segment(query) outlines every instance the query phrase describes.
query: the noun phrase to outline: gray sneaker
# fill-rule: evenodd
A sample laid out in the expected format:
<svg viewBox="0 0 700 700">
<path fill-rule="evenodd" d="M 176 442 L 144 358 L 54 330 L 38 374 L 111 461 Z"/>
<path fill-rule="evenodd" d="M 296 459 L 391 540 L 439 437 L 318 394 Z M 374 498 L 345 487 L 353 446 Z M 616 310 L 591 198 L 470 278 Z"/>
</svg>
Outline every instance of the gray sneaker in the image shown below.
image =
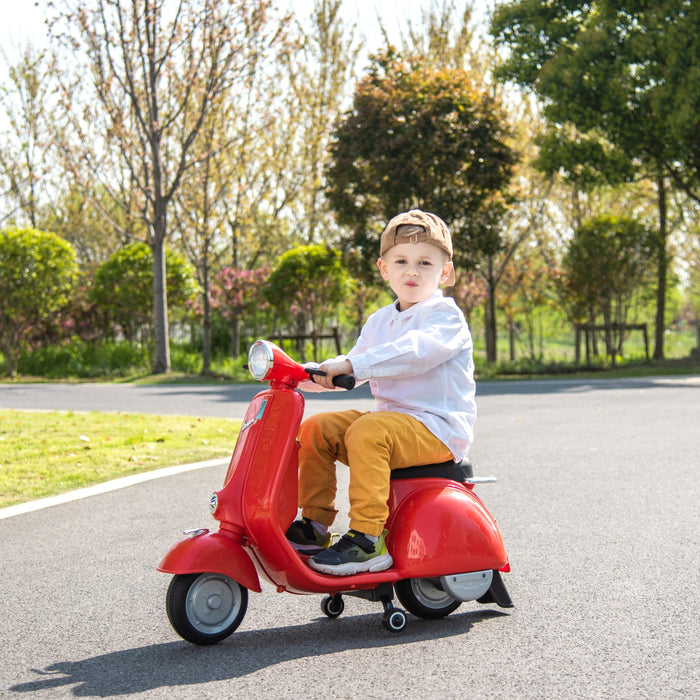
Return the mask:
<svg viewBox="0 0 700 700">
<path fill-rule="evenodd" d="M 387 530 L 384 531 L 375 544 L 363 534 L 354 530 L 350 530 L 334 545 L 311 556 L 308 563 L 312 568 L 323 573 L 342 576 L 365 572 L 374 572 L 386 570 L 393 564 L 393 560 L 387 549 L 385 541 Z"/>
<path fill-rule="evenodd" d="M 331 546 L 332 536 L 330 532 L 323 534 L 319 532 L 313 525 L 311 520 L 307 518 L 303 518 L 300 520 L 294 521 L 287 530 L 286 536 L 294 548 L 298 551 L 309 553 L 320 551 Z"/>
</svg>

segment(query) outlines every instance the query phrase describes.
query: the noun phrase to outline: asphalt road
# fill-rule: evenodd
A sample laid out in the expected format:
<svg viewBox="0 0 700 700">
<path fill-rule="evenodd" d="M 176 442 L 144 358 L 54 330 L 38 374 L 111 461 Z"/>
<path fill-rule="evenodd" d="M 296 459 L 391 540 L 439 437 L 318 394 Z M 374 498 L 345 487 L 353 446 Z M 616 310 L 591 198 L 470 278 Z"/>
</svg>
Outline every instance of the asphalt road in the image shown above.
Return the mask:
<svg viewBox="0 0 700 700">
<path fill-rule="evenodd" d="M 467 602 L 443 621 L 426 621 L 411 617 L 403 634 L 390 634 L 380 624 L 380 605 L 347 597 L 344 615 L 333 621 L 320 614 L 320 597 L 279 594 L 269 585 L 250 597 L 247 616 L 233 635 L 215 647 L 199 648 L 182 641 L 170 628 L 163 606 L 168 577 L 155 571 L 158 561 L 185 528 L 213 524 L 206 507 L 210 492 L 220 487 L 224 468 L 207 468 L 0 520 L 0 696 L 14 698 L 103 697 L 192 698 L 671 698 L 700 697 L 698 541 L 700 518 L 697 468 L 700 460 L 700 377 L 592 382 L 519 382 L 480 385 L 477 439 L 471 454 L 478 474 L 496 474 L 499 483 L 477 488 L 499 523 L 513 568 L 504 578 L 516 607 L 508 611 Z M 56 385 L 0 386 L 0 407 L 121 410 L 237 416 L 248 398 L 232 387 L 138 387 L 62 386 L 74 403 Z M 312 399 L 310 411 L 368 400 L 359 392 Z M 341 490 L 345 490 L 345 469 L 340 469 Z"/>
</svg>

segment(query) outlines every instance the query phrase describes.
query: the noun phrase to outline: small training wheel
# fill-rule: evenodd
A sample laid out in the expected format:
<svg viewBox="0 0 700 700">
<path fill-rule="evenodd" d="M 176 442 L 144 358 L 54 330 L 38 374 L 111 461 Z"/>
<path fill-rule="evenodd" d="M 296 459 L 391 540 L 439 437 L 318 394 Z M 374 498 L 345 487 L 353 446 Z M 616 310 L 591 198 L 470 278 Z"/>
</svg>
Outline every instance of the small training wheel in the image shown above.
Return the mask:
<svg viewBox="0 0 700 700">
<path fill-rule="evenodd" d="M 321 610 L 326 616 L 333 619 L 339 617 L 344 610 L 344 602 L 340 594 L 332 596 L 330 595 L 323 598 L 321 602 Z"/>
<path fill-rule="evenodd" d="M 383 613 L 382 620 L 382 624 L 388 631 L 396 633 L 403 631 L 407 622 L 406 614 L 401 610 L 397 608 L 390 608 Z"/>
</svg>

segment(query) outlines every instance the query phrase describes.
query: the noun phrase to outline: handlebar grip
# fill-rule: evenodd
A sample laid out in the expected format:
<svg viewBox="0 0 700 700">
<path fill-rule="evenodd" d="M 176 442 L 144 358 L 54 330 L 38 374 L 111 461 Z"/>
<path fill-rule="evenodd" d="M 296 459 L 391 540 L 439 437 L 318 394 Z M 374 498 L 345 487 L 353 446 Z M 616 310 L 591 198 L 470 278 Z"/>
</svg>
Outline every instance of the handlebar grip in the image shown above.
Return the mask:
<svg viewBox="0 0 700 700">
<path fill-rule="evenodd" d="M 355 386 L 356 381 L 354 375 L 337 375 L 333 377 L 332 382 L 334 386 L 348 390 L 352 390 Z"/>
<path fill-rule="evenodd" d="M 355 387 L 356 381 L 354 375 L 335 375 L 332 380 L 333 385 L 340 388 L 344 388 L 347 390 L 351 390 Z M 325 376 L 327 372 L 314 368 L 305 368 L 306 373 L 309 375 L 311 380 L 314 381 L 314 375 L 319 376 Z"/>
</svg>

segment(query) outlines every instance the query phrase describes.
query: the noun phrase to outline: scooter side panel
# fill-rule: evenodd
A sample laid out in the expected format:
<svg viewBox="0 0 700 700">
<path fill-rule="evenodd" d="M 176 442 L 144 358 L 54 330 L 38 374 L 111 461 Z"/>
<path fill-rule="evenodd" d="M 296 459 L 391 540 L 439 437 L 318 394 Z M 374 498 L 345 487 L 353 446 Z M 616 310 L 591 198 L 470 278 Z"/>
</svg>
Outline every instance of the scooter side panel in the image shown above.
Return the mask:
<svg viewBox="0 0 700 700">
<path fill-rule="evenodd" d="M 171 548 L 160 563 L 156 570 L 166 573 L 181 574 L 212 572 L 223 574 L 233 579 L 251 591 L 260 592 L 261 588 L 256 569 L 249 555 L 244 548 L 230 537 L 217 532 L 206 532 L 195 537 L 183 539 Z"/>
<path fill-rule="evenodd" d="M 256 395 L 247 410 L 229 466 L 223 488 L 217 492 L 217 508 L 213 515 L 217 520 L 239 527 L 246 527 L 257 542 L 255 521 L 270 517 L 276 512 L 282 528 L 286 529 L 296 513 L 297 507 L 297 453 L 296 432 L 303 413 L 303 398 L 296 390 L 266 390 Z M 283 461 L 287 466 L 284 470 L 277 467 Z M 268 520 L 263 528 L 263 535 L 269 528 Z"/>
<path fill-rule="evenodd" d="M 225 487 L 236 474 L 239 462 L 250 454 L 255 452 L 256 447 L 262 425 L 261 420 L 265 413 L 266 408 L 271 396 L 271 390 L 267 389 L 258 393 L 252 400 L 248 407 L 242 423 L 224 482 Z"/>
<path fill-rule="evenodd" d="M 250 460 L 250 464 L 242 504 L 247 534 L 254 544 L 275 550 L 297 511 L 297 495 L 298 447 L 296 439 L 304 408 L 304 400 L 299 392 L 291 390 L 277 390 L 271 393 L 259 425 L 260 433 L 253 453 L 242 455 L 241 459 Z"/>
<path fill-rule="evenodd" d="M 424 578 L 464 572 L 499 569 L 507 563 L 507 557 L 500 533 L 492 516 L 477 496 L 460 484 L 439 479 L 407 479 L 398 484 L 393 481 L 390 502 L 394 507 L 387 525 L 389 532 L 387 545 L 394 559 L 394 567 L 400 570 L 405 577 Z"/>
</svg>

